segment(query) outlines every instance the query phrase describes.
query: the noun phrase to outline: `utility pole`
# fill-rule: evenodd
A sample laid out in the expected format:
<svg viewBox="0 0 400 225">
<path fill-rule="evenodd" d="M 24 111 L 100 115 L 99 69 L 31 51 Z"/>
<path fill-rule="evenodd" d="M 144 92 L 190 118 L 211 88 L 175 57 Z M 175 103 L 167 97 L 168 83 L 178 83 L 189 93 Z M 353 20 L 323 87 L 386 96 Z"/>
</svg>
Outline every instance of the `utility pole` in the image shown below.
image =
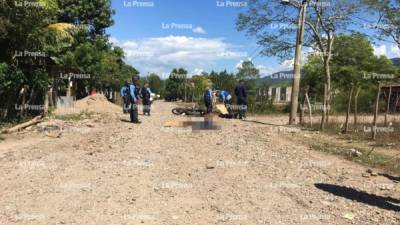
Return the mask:
<svg viewBox="0 0 400 225">
<path fill-rule="evenodd" d="M 300 89 L 301 69 L 301 56 L 304 39 L 304 30 L 306 19 L 306 11 L 308 3 L 308 0 L 303 0 L 301 4 L 291 2 L 290 0 L 282 0 L 281 3 L 284 4 L 290 4 L 295 6 L 299 8 L 298 30 L 297 31 L 296 45 L 294 65 L 294 73 L 292 86 L 291 99 L 291 108 L 289 121 L 289 125 L 294 125 L 296 122 L 297 113 L 298 105 L 298 98 Z"/>
</svg>

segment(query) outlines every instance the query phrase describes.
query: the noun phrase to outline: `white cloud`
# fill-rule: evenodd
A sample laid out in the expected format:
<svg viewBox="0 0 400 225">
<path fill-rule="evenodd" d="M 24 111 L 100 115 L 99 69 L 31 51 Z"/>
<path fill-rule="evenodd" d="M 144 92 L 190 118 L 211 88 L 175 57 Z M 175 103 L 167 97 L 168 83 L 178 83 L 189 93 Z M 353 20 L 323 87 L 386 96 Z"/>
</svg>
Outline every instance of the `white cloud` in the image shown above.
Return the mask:
<svg viewBox="0 0 400 225">
<path fill-rule="evenodd" d="M 212 39 L 208 38 L 198 38 L 183 36 L 168 36 L 164 37 L 147 38 L 140 40 L 130 40 L 122 41 L 115 38 L 111 38 L 112 42 L 117 46 L 123 48 L 126 54 L 126 61 L 139 70 L 141 74 L 145 74 L 154 72 L 166 76 L 173 68 L 182 67 L 189 71 L 196 71 L 197 68 L 206 68 L 216 64 L 219 60 L 236 59 L 240 58 L 247 53 L 246 52 L 236 51 L 233 45 L 225 42 L 224 39 L 216 38 Z"/>
<path fill-rule="evenodd" d="M 374 50 L 374 54 L 378 56 L 383 56 L 383 55 L 389 58 L 389 59 L 392 58 L 400 57 L 400 50 L 398 46 L 396 45 L 386 45 L 382 44 L 378 46 L 373 46 Z"/>
<path fill-rule="evenodd" d="M 207 32 L 201 27 L 196 27 L 191 30 L 195 33 L 206 34 Z"/>
<path fill-rule="evenodd" d="M 400 57 L 400 50 L 398 46 L 396 45 L 392 45 L 390 49 L 389 55 L 392 55 L 394 57 Z"/>
<path fill-rule="evenodd" d="M 374 50 L 374 54 L 378 56 L 386 55 L 387 54 L 387 50 L 386 45 L 381 45 L 379 46 L 373 46 Z"/>
<path fill-rule="evenodd" d="M 261 65 L 256 66 L 260 71 L 260 76 L 263 77 L 271 75 L 278 72 L 283 71 L 293 70 L 293 60 L 285 60 L 287 61 L 282 62 L 278 65 L 273 65 L 269 66 Z"/>
<path fill-rule="evenodd" d="M 199 68 L 195 68 L 191 74 L 196 75 L 201 75 L 204 71 L 204 70 Z"/>
</svg>

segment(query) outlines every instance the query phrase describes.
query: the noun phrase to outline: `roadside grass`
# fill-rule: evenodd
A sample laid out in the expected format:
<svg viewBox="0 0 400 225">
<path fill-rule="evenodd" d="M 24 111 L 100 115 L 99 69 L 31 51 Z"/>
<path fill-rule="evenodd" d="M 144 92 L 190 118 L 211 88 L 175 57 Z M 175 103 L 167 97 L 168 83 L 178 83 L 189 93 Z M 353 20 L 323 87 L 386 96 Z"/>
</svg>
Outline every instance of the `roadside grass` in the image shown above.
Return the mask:
<svg viewBox="0 0 400 225">
<path fill-rule="evenodd" d="M 53 115 L 50 117 L 57 119 L 65 121 L 79 121 L 86 118 L 90 118 L 91 116 L 95 114 L 96 113 L 86 110 L 85 111 L 81 111 L 79 114 L 75 114 L 57 115 Z"/>
<path fill-rule="evenodd" d="M 348 147 L 337 144 L 325 142 L 317 142 L 314 138 L 311 142 L 311 140 L 307 143 L 312 149 L 331 154 L 340 156 L 350 161 L 356 162 L 365 165 L 369 166 L 384 169 L 396 173 L 400 173 L 400 159 L 393 156 L 391 156 L 377 152 L 372 149 L 368 149 L 359 147 L 352 148 L 355 150 L 362 153 L 362 155 L 358 156 L 352 152 L 350 150 Z"/>
<path fill-rule="evenodd" d="M 346 133 L 341 133 L 342 128 L 340 123 L 327 123 L 323 133 L 333 138 L 296 138 L 301 142 L 309 146 L 315 150 L 327 153 L 340 156 L 348 160 L 363 164 L 369 166 L 384 169 L 399 174 L 400 172 L 400 152 L 393 154 L 393 150 L 399 149 L 400 143 L 400 123 L 394 123 L 392 125 L 395 131 L 391 132 L 378 132 L 376 140 L 372 140 L 372 136 L 371 132 L 366 131 L 365 128 L 370 128 L 371 124 L 360 124 L 355 130 L 353 127 Z M 309 131 L 317 131 L 319 127 L 315 126 Z M 352 149 L 361 153 L 361 155 L 357 155 L 352 152 Z M 390 149 L 392 153 L 391 155 L 386 152 L 386 149 Z M 378 127 L 383 127 L 383 124 L 379 124 Z M 335 139 L 341 139 L 343 142 Z"/>
<path fill-rule="evenodd" d="M 363 123 L 365 124 L 360 124 L 355 128 L 354 126 L 350 125 L 347 133 L 342 133 L 343 128 L 341 123 L 327 123 L 323 132 L 331 135 L 335 135 L 340 134 L 344 138 L 349 140 L 368 141 L 372 141 L 372 133 L 370 132 L 371 124 Z M 393 131 L 389 130 L 388 132 L 378 132 L 375 141 L 375 146 L 379 146 L 383 147 L 393 145 L 400 145 L 400 122 L 394 122 L 391 127 Z M 315 131 L 319 130 L 319 124 L 313 126 L 311 130 Z M 377 127 L 383 128 L 385 124 L 377 124 Z"/>
</svg>

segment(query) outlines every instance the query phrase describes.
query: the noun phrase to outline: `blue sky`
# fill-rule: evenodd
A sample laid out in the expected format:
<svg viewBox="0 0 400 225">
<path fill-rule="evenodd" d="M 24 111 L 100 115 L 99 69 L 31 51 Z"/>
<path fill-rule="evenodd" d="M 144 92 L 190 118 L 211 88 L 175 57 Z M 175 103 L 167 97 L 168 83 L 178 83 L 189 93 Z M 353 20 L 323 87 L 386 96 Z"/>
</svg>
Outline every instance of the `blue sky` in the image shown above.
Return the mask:
<svg viewBox="0 0 400 225">
<path fill-rule="evenodd" d="M 114 44 L 122 47 L 126 53 L 126 62 L 138 69 L 142 75 L 153 72 L 157 73 L 165 77 L 173 68 L 182 67 L 188 70 L 190 75 L 204 71 L 208 72 L 212 70 L 220 71 L 225 69 L 233 72 L 241 61 L 250 58 L 260 70 L 263 76 L 282 70 L 292 69 L 291 61 L 281 62 L 276 57 L 264 57 L 257 54 L 259 49 L 255 41 L 246 37 L 244 32 L 237 32 L 235 25 L 236 19 L 239 12 L 245 10 L 245 7 L 240 7 L 231 3 L 243 4 L 243 0 L 120 0 L 112 0 L 112 6 L 116 12 L 114 17 L 115 25 L 107 30 Z M 378 43 L 376 47 L 376 54 L 395 56 L 400 53 L 389 44 Z"/>
</svg>

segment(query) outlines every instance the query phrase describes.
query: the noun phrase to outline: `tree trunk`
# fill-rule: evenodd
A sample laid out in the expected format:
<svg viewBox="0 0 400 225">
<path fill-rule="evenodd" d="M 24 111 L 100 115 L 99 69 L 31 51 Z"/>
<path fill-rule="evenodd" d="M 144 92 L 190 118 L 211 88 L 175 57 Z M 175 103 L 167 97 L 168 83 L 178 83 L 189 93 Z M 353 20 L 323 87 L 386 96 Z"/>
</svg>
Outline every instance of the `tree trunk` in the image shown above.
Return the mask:
<svg viewBox="0 0 400 225">
<path fill-rule="evenodd" d="M 54 107 L 55 103 L 54 105 L 53 92 L 53 87 L 50 87 L 49 92 L 49 105 L 50 107 Z"/>
<path fill-rule="evenodd" d="M 331 89 L 331 78 L 330 67 L 330 63 L 329 65 L 330 60 L 327 60 L 325 64 L 326 81 L 327 87 L 327 99 L 326 104 L 327 102 L 326 109 L 326 123 L 330 122 L 329 121 L 330 112 L 331 108 L 331 100 L 332 96 Z"/>
<path fill-rule="evenodd" d="M 38 116 L 29 121 L 18 125 L 16 126 L 2 131 L 1 133 L 11 133 L 19 131 L 28 127 L 36 124 L 41 122 L 43 117 L 42 116 Z"/>
<path fill-rule="evenodd" d="M 327 104 L 327 85 L 325 82 L 324 86 L 324 90 L 323 103 L 322 115 L 321 117 L 320 130 L 324 130 L 325 126 L 326 119 L 327 113 L 327 108 L 326 110 Z"/>
<path fill-rule="evenodd" d="M 296 124 L 296 120 L 298 107 L 298 100 L 300 88 L 301 70 L 301 60 L 302 50 L 304 39 L 304 29 L 306 17 L 307 1 L 305 1 L 305 3 L 300 7 L 298 25 L 296 45 L 295 54 L 294 69 L 294 73 L 292 86 L 291 99 L 291 108 L 289 121 L 289 125 L 293 125 Z"/>
<path fill-rule="evenodd" d="M 43 111 L 44 116 L 47 116 L 48 115 L 49 103 L 49 92 L 51 91 L 46 91 L 45 95 L 44 104 L 44 113 Z"/>
<path fill-rule="evenodd" d="M 307 102 L 309 113 L 309 119 L 310 127 L 311 129 L 313 125 L 312 116 L 312 111 L 311 104 L 309 99 L 308 92 L 306 92 L 305 97 Z"/>
<path fill-rule="evenodd" d="M 26 91 L 27 87 L 25 86 L 24 86 L 20 93 L 22 96 L 21 106 L 20 110 L 21 109 L 20 113 L 21 117 L 24 116 L 25 109 L 26 99 Z"/>
<path fill-rule="evenodd" d="M 325 125 L 329 120 L 330 102 L 331 94 L 331 81 L 330 69 L 329 60 L 325 59 L 324 65 L 325 75 L 324 93 L 323 102 L 323 111 L 321 121 L 320 128 L 322 131 L 325 127 Z"/>
<path fill-rule="evenodd" d="M 352 96 L 353 94 L 354 86 L 352 85 L 349 96 L 348 100 L 348 104 L 347 108 L 346 117 L 345 127 L 343 133 L 347 133 L 349 124 L 349 119 L 351 107 Z"/>
<path fill-rule="evenodd" d="M 384 122 L 384 126 L 387 126 L 388 120 L 388 115 L 390 111 L 390 106 L 392 91 L 392 86 L 390 86 L 389 91 L 389 93 L 387 103 L 386 109 Z"/>
<path fill-rule="evenodd" d="M 379 102 L 381 91 L 381 83 L 378 84 L 378 88 L 377 95 L 375 105 L 374 116 L 372 130 L 372 139 L 374 140 L 376 139 L 377 131 L 377 119 L 379 111 Z"/>
<path fill-rule="evenodd" d="M 396 95 L 395 108 L 395 112 L 397 112 L 398 102 L 399 104 L 400 99 L 400 95 L 398 94 Z"/>
<path fill-rule="evenodd" d="M 72 96 L 72 86 L 71 81 L 72 83 L 71 78 L 68 78 L 67 87 L 67 91 L 66 96 L 68 97 Z"/>
<path fill-rule="evenodd" d="M 358 130 L 357 125 L 358 127 L 358 98 L 360 91 L 361 90 L 359 86 L 358 86 L 355 94 L 354 101 L 354 127 L 356 131 Z"/>
<path fill-rule="evenodd" d="M 304 123 L 304 111 L 305 105 L 304 107 L 305 100 L 303 99 L 301 104 L 300 107 L 301 107 L 300 110 L 300 125 L 302 125 L 303 127 Z"/>
</svg>

